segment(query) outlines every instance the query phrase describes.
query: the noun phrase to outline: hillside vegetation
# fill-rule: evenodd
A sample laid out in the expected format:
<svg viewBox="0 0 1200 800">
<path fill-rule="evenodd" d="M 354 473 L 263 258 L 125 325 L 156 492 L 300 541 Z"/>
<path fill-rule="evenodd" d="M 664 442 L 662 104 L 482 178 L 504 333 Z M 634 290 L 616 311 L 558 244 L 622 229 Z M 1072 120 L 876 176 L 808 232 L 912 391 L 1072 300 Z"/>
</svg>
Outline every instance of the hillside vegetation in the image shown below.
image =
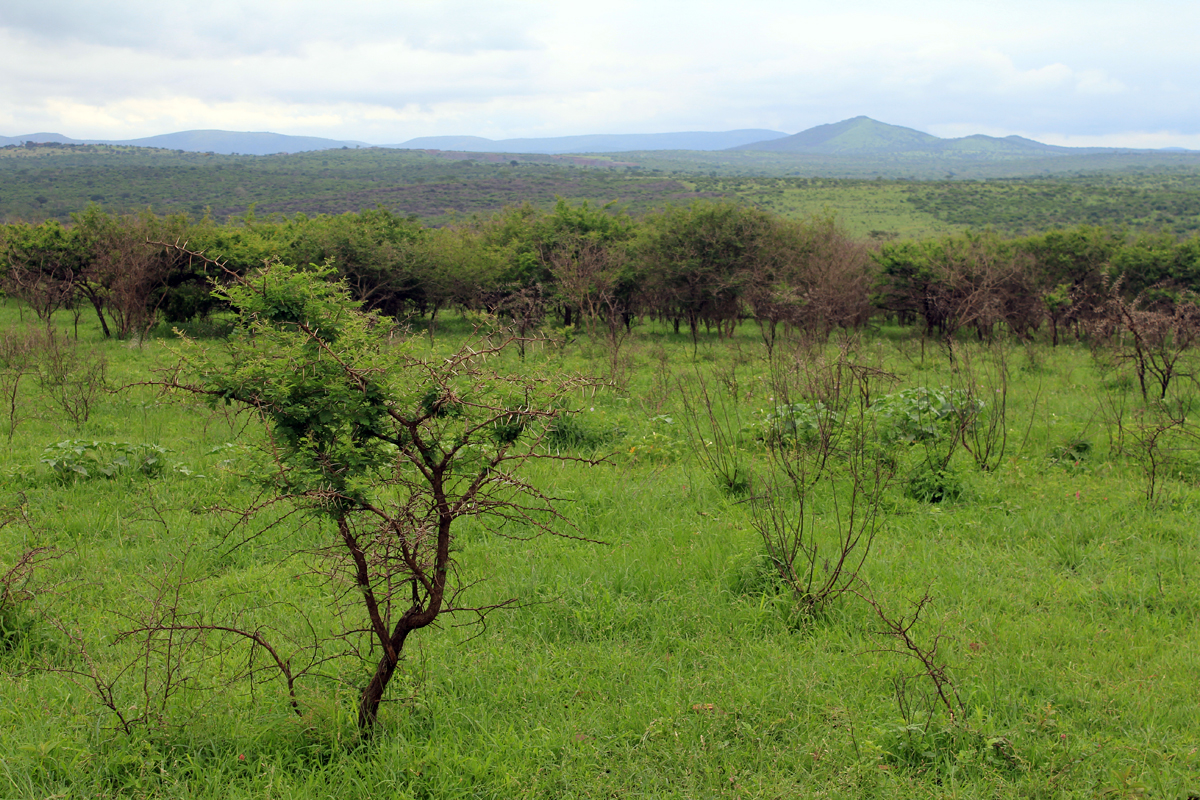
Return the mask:
<svg viewBox="0 0 1200 800">
<path fill-rule="evenodd" d="M 0 220 L 35 222 L 50 218 L 65 222 L 94 202 L 113 214 L 149 210 L 159 214 L 211 215 L 220 222 L 254 206 L 259 214 L 337 214 L 383 207 L 402 216 L 414 215 L 429 225 L 444 225 L 464 216 L 485 215 L 526 202 L 548 211 L 558 197 L 600 205 L 614 202 L 635 216 L 702 197 L 735 199 L 794 218 L 829 209 L 856 235 L 923 236 L 988 225 L 1012 234 L 1083 224 L 1120 225 L 1187 233 L 1197 230 L 1200 167 L 1192 154 L 1137 153 L 1054 156 L 1048 160 L 935 163 L 921 153 L 881 156 L 796 155 L 740 151 L 713 153 L 659 151 L 585 156 L 478 153 L 364 148 L 269 156 L 236 156 L 99 145 L 43 145 L 0 148 Z"/>
</svg>

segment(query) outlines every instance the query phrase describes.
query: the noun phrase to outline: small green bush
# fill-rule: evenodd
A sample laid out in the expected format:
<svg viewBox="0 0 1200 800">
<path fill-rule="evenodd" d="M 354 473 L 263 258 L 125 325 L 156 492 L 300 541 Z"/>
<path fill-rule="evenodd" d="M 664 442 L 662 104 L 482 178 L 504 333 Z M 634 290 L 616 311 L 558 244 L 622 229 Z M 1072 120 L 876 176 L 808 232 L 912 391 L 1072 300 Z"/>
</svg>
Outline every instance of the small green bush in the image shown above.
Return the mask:
<svg viewBox="0 0 1200 800">
<path fill-rule="evenodd" d="M 827 424 L 831 412 L 820 401 L 813 403 L 803 402 L 779 406 L 759 423 L 756 438 L 769 443 L 795 443 L 806 444 L 815 441 L 819 435 L 822 423 Z"/>
<path fill-rule="evenodd" d="M 80 440 L 66 440 L 44 448 L 40 462 L 47 465 L 58 478 L 65 480 L 82 478 L 87 479 L 97 477 L 114 478 L 122 474 L 139 474 L 149 478 L 159 477 L 166 467 L 165 455 L 170 451 L 155 444 L 133 444 L 126 442 L 107 442 Z"/>
<path fill-rule="evenodd" d="M 973 417 L 978 415 L 985 406 L 983 400 L 971 398 L 966 392 L 945 387 L 938 389 L 926 387 L 916 387 L 883 397 L 872 406 L 872 410 L 881 417 L 881 425 L 885 438 L 891 441 L 910 443 L 938 440 L 952 433 L 955 421 L 967 416 Z"/>
<path fill-rule="evenodd" d="M 960 498 L 964 490 L 962 482 L 958 475 L 948 468 L 937 469 L 926 461 L 922 461 L 910 473 L 905 485 L 905 496 L 920 502 L 935 504 L 945 502 L 954 502 Z"/>
<path fill-rule="evenodd" d="M 1051 449 L 1048 457 L 1054 462 L 1074 463 L 1085 460 L 1093 450 L 1093 445 L 1089 440 L 1078 437 L 1072 437 L 1062 441 Z"/>
<path fill-rule="evenodd" d="M 1011 742 L 1002 736 L 990 737 L 961 725 L 949 724 L 925 724 L 911 723 L 883 730 L 878 743 L 883 751 L 883 761 L 890 765 L 917 773 L 964 778 L 973 775 L 1013 770 L 1019 763 Z"/>
<path fill-rule="evenodd" d="M 623 433 L 619 427 L 606 428 L 588 423 L 582 420 L 578 414 L 562 414 L 553 420 L 546 430 L 545 442 L 551 447 L 566 450 L 594 450 L 610 444 L 620 438 Z"/>
</svg>

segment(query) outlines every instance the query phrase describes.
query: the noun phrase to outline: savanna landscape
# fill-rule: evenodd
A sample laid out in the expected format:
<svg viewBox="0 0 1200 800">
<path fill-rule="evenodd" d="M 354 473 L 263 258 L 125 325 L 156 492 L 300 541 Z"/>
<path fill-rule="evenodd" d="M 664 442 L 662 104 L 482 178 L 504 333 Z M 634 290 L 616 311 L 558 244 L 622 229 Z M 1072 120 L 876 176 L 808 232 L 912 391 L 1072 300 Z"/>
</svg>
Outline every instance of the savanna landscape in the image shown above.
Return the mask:
<svg viewBox="0 0 1200 800">
<path fill-rule="evenodd" d="M 999 176 L 799 174 L 784 157 L 705 156 L 471 157 L 366 148 L 262 158 L 91 146 L 0 148 L 0 267 L 5 295 L 0 310 L 0 793 L 4 797 L 811 797 L 1188 798 L 1200 795 L 1197 687 L 1200 472 L 1199 172 L 1189 162 Z"/>
</svg>

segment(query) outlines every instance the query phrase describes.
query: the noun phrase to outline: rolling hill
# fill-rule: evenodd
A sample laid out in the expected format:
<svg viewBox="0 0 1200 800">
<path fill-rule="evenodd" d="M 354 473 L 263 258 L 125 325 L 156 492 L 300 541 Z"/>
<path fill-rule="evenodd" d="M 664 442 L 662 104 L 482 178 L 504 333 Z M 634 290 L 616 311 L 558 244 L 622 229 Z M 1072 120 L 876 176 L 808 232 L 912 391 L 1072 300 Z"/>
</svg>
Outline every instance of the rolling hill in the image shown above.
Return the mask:
<svg viewBox="0 0 1200 800">
<path fill-rule="evenodd" d="M 917 153 L 970 155 L 975 157 L 1020 158 L 1054 155 L 1077 155 L 1106 152 L 1128 152 L 1128 148 L 1076 148 L 1048 145 L 1015 135 L 1001 138 L 978 134 L 954 139 L 945 139 L 910 128 L 882 123 L 864 115 L 839 122 L 817 126 L 790 136 L 739 145 L 727 149 L 776 153 L 840 156 L 850 155 L 863 156 L 896 155 Z"/>
<path fill-rule="evenodd" d="M 863 115 L 834 123 L 820 125 L 792 135 L 765 129 L 745 129 L 715 132 L 700 131 L 647 134 L 601 134 L 537 138 L 491 139 L 470 135 L 417 137 L 398 144 L 372 145 L 363 142 L 261 132 L 194 130 L 128 140 L 73 139 L 54 132 L 0 138 L 0 146 L 25 143 L 104 144 L 156 148 L 196 153 L 267 155 L 365 147 L 467 153 L 543 155 L 598 154 L 612 153 L 673 154 L 665 157 L 686 161 L 736 153 L 873 162 L 846 166 L 849 174 L 876 173 L 899 177 L 928 176 L 928 170 L 959 169 L 968 161 L 977 165 L 985 162 L 1059 158 L 1065 156 L 1195 153 L 1177 148 L 1154 150 L 1064 147 L 1046 144 L 1018 136 L 995 137 L 978 134 L 948 140 L 907 127 L 882 123 Z M 1035 173 L 1043 168 L 1030 164 Z"/>
<path fill-rule="evenodd" d="M 55 142 L 65 144 L 105 144 L 227 154 L 264 155 L 367 146 L 365 142 L 335 140 L 317 137 L 295 136 L 266 132 L 236 132 L 216 130 L 191 130 L 128 140 L 75 139 L 55 133 L 37 133 L 14 137 L 0 137 L 0 145 L 20 145 L 27 141 L 37 143 Z"/>
</svg>

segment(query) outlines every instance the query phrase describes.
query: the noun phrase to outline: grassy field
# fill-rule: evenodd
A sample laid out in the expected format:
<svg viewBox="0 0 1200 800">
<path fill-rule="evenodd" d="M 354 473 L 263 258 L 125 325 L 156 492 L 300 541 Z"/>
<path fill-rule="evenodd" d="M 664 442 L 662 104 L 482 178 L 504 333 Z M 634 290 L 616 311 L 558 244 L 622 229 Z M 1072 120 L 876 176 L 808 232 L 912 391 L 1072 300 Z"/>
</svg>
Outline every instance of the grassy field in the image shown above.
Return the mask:
<svg viewBox="0 0 1200 800">
<path fill-rule="evenodd" d="M 261 499 L 262 433 L 248 418 L 163 396 L 146 383 L 174 360 L 169 332 L 138 342 L 104 341 L 86 319 L 78 332 L 83 365 L 105 360 L 111 393 L 98 396 L 87 421 L 76 423 L 32 376 L 22 384 L 17 425 L 0 458 L 0 573 L 29 547 L 51 546 L 57 555 L 0 617 L 0 797 L 444 798 L 677 797 L 1148 797 L 1183 798 L 1200 794 L 1200 655 L 1197 461 L 1189 451 L 1171 452 L 1169 474 L 1158 473 L 1152 503 L 1136 448 L 1121 448 L 1105 408 L 1141 402 L 1126 375 L 1082 346 L 1008 345 L 1008 450 L 997 468 L 984 472 L 961 450 L 950 464 L 962 494 L 940 503 L 921 502 L 904 490 L 922 447 L 901 448 L 862 585 L 896 619 L 927 592 L 933 599 L 911 633 L 944 667 L 963 703 L 955 716 L 928 703 L 933 687 L 914 660 L 894 652 L 870 606 L 847 594 L 814 618 L 797 617 L 793 598 L 772 577 L 745 498 L 724 491 L 694 452 L 680 395 L 705 379 L 730 411 L 739 457 L 755 464 L 772 401 L 758 330 L 744 324 L 733 339 L 690 339 L 650 325 L 638 328 L 619 356 L 615 385 L 579 393 L 569 453 L 607 458 L 595 467 L 547 460 L 530 471 L 531 480 L 558 496 L 580 539 L 498 537 L 468 522 L 458 529 L 459 561 L 475 604 L 521 600 L 476 626 L 466 617 L 416 634 L 382 713 L 379 734 L 364 742 L 355 730 L 354 700 L 369 670 L 353 657 L 329 661 L 300 683 L 298 716 L 262 653 L 241 645 L 203 651 L 175 641 L 176 693 L 162 703 L 163 661 L 138 659 L 137 639 L 121 638 L 162 594 L 179 590 L 178 609 L 228 617 L 270 633 L 300 664 L 308 637 L 336 624 L 329 611 L 337 589 L 311 571 L 330 531 L 308 518 L 261 515 L 250 523 L 263 534 L 236 548 L 238 513 Z M 884 328 L 865 335 L 854 357 L 892 372 L 886 393 L 959 384 L 945 350 L 906 331 Z M 604 345 L 582 336 L 567 344 L 535 348 L 527 358 L 550 369 L 614 377 Z M 89 443 L 74 459 L 90 472 L 58 474 L 43 461 L 45 448 L 61 442 L 122 442 L 134 468 L 151 455 L 161 466 L 97 475 L 119 452 Z M 466 323 L 451 319 L 417 346 L 435 355 L 463 339 Z M 119 711 L 152 719 L 127 735 L 97 697 L 92 667 Z M 0 308 L 0 326 L 12 332 L 27 324 L 12 304 Z"/>
<path fill-rule="evenodd" d="M 912 186 L 906 182 L 820 179 L 738 179 L 704 178 L 689 182 L 696 191 L 715 196 L 730 197 L 761 208 L 785 218 L 800 218 L 833 214 L 852 237 L 885 241 L 901 238 L 926 238 L 957 232 L 970 226 L 959 220 L 950 223 L 911 202 Z"/>
</svg>

